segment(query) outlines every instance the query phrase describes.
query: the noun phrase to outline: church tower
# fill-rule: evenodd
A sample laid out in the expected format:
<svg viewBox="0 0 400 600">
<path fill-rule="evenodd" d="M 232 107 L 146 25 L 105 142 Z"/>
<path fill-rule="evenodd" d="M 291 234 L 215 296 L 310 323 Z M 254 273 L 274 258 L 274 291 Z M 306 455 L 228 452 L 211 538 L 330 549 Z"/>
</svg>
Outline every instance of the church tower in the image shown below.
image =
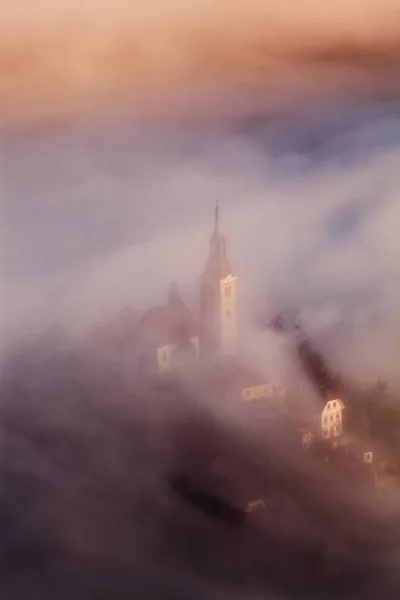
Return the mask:
<svg viewBox="0 0 400 600">
<path fill-rule="evenodd" d="M 219 205 L 217 200 L 215 211 L 214 229 L 210 241 L 210 254 L 204 271 L 200 279 L 200 354 L 205 358 L 222 354 L 232 354 L 236 352 L 237 332 L 236 277 L 232 272 L 232 268 L 226 253 L 226 240 L 219 230 Z"/>
</svg>

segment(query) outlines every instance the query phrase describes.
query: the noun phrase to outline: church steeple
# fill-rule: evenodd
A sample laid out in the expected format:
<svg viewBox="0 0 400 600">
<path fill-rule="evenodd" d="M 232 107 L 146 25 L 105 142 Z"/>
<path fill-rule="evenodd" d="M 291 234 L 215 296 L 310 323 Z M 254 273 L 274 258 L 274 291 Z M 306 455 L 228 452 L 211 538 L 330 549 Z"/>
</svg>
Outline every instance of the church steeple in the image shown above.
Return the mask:
<svg viewBox="0 0 400 600">
<path fill-rule="evenodd" d="M 200 299 L 201 309 L 200 336 L 201 352 L 205 355 L 222 352 L 227 353 L 233 352 L 236 344 L 237 327 L 236 304 L 236 278 L 232 272 L 232 267 L 227 257 L 225 237 L 220 233 L 219 212 L 219 202 L 217 199 L 214 214 L 214 228 L 210 240 L 210 254 L 204 271 L 201 277 L 201 288 Z"/>
<path fill-rule="evenodd" d="M 206 265 L 206 272 L 207 272 L 214 277 L 218 277 L 221 279 L 231 272 L 231 265 L 227 257 L 226 250 L 226 241 L 224 236 L 220 233 L 219 224 L 219 202 L 217 198 L 215 209 L 214 218 L 214 229 L 210 241 L 210 253 L 208 261 Z"/>
<path fill-rule="evenodd" d="M 216 201 L 215 211 L 214 230 L 214 236 L 218 236 L 219 234 L 219 202 L 218 197 Z"/>
</svg>

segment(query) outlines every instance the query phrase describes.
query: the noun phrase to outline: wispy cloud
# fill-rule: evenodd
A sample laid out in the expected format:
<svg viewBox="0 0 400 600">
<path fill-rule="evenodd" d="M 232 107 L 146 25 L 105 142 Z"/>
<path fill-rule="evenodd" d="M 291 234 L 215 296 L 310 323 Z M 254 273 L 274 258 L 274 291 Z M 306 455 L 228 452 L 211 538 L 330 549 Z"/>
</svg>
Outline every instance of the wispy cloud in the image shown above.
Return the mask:
<svg viewBox="0 0 400 600">
<path fill-rule="evenodd" d="M 6 232 L 8 237 L 7 284 L 10 296 L 10 324 L 21 331 L 63 318 L 80 330 L 127 304 L 140 308 L 159 301 L 174 278 L 196 299 L 198 278 L 206 258 L 214 199 L 219 195 L 222 201 L 223 227 L 228 236 L 230 254 L 240 276 L 241 299 L 250 312 L 272 315 L 282 309 L 301 311 L 311 336 L 329 353 L 335 365 L 368 381 L 382 375 L 397 383 L 397 360 L 400 331 L 398 309 L 400 270 L 397 229 L 400 216 L 397 197 L 400 184 L 398 170 L 400 134 L 395 105 L 359 114 L 275 122 L 248 129 L 246 123 L 237 128 L 203 129 L 106 129 L 14 140 L 5 146 L 6 170 Z"/>
<path fill-rule="evenodd" d="M 359 0 L 341 1 L 329 6 L 310 0 L 305 0 L 299 5 L 293 0 L 266 3 L 259 0 L 228 2 L 162 0 L 147 6 L 142 3 L 105 0 L 95 3 L 37 1 L 34 11 L 26 1 L 8 2 L 0 28 L 0 105 L 3 124 L 29 125 L 81 116 L 88 118 L 102 115 L 109 110 L 132 109 L 151 116 L 160 112 L 165 118 L 171 118 L 171 112 L 190 115 L 216 113 L 220 116 L 257 106 L 262 96 L 262 105 L 270 110 L 293 110 L 317 99 L 327 101 L 337 98 L 339 93 L 386 95 L 398 94 L 400 20 L 395 0 L 366 3 Z"/>
</svg>

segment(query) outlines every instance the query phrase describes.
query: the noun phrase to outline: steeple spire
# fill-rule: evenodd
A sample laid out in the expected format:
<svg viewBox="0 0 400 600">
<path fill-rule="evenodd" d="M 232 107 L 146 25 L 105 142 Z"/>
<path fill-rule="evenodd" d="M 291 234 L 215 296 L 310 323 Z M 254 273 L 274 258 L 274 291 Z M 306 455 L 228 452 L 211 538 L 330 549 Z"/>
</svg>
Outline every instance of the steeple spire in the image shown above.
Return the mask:
<svg viewBox="0 0 400 600">
<path fill-rule="evenodd" d="M 216 199 L 214 214 L 214 225 L 210 240 L 210 253 L 204 271 L 201 276 L 200 301 L 200 353 L 205 356 L 212 356 L 221 352 L 230 353 L 235 351 L 237 332 L 236 297 L 236 277 L 233 273 L 226 251 L 226 239 L 220 230 L 219 217 L 219 198 Z"/>
<path fill-rule="evenodd" d="M 219 236 L 219 200 L 218 198 L 216 199 L 215 214 L 214 231 L 214 235 L 217 236 Z"/>
<path fill-rule="evenodd" d="M 232 270 L 226 254 L 226 242 L 224 237 L 219 228 L 219 199 L 217 198 L 215 206 L 214 217 L 214 228 L 210 240 L 210 252 L 209 259 L 206 266 L 206 270 L 210 273 L 212 272 L 215 276 L 224 277 Z"/>
</svg>

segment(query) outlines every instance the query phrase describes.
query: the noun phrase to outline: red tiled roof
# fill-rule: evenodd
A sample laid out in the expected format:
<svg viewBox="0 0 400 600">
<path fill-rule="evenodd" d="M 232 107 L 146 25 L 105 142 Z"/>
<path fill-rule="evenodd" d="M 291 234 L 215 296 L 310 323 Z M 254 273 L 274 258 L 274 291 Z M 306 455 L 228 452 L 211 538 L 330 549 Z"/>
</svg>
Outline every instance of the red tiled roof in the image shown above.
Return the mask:
<svg viewBox="0 0 400 600">
<path fill-rule="evenodd" d="M 199 330 L 198 325 L 187 307 L 183 301 L 179 299 L 172 303 L 167 304 L 149 309 L 141 318 L 138 323 L 138 332 L 149 342 L 154 344 L 158 347 L 179 342 L 199 335 Z"/>
</svg>

